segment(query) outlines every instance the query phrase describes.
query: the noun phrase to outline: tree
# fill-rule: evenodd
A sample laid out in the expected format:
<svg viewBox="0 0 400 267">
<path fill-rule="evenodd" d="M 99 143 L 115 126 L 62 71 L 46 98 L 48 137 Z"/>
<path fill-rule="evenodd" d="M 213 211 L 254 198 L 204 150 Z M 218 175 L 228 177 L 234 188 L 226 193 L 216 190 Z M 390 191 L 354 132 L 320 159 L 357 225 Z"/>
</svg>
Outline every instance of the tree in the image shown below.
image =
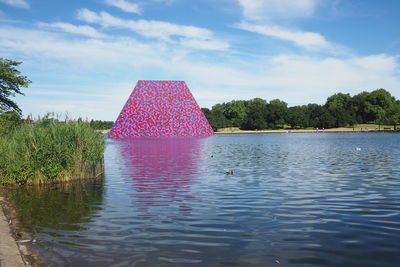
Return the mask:
<svg viewBox="0 0 400 267">
<path fill-rule="evenodd" d="M 369 114 L 369 118 L 374 121 L 379 124 L 379 126 L 388 120 L 387 115 L 388 110 L 390 110 L 395 103 L 395 99 L 389 92 L 384 89 L 381 88 L 370 93 L 367 98 L 368 105 L 367 106 L 367 113 Z"/>
<path fill-rule="evenodd" d="M 10 111 L 6 112 L 0 112 L 0 136 L 8 133 L 13 131 L 15 129 L 22 123 L 21 118 L 19 113 L 15 111 Z"/>
<path fill-rule="evenodd" d="M 248 101 L 247 109 L 246 111 L 246 115 L 242 123 L 240 128 L 243 130 L 260 130 L 265 129 L 267 128 L 267 124 L 265 120 L 265 117 L 267 104 L 266 100 L 259 98 L 255 98 L 255 99 Z"/>
<path fill-rule="evenodd" d="M 286 118 L 286 122 L 290 124 L 291 128 L 295 128 L 297 127 L 304 128 L 308 127 L 309 123 L 309 114 L 307 106 L 302 105 L 304 106 L 296 106 L 288 108 Z"/>
<path fill-rule="evenodd" d="M 329 112 L 335 119 L 334 127 L 341 127 L 349 125 L 354 125 L 356 121 L 355 120 L 355 116 L 354 109 L 352 105 L 352 97 L 348 94 L 338 93 L 329 97 L 325 105 L 326 108 Z"/>
<path fill-rule="evenodd" d="M 210 124 L 214 131 L 215 131 L 220 128 L 224 128 L 227 127 L 227 120 L 224 114 L 224 105 L 226 104 L 222 103 L 224 104 L 217 104 L 213 106 L 209 115 L 208 119 Z"/>
<path fill-rule="evenodd" d="M 15 102 L 10 99 L 10 97 L 15 97 L 16 94 L 24 95 L 19 88 L 23 87 L 28 87 L 31 82 L 26 76 L 22 76 L 20 72 L 15 68 L 23 62 L 19 62 L 6 59 L 0 58 L 0 111 L 15 111 L 20 114 L 21 110 Z"/>
<path fill-rule="evenodd" d="M 368 117 L 370 114 L 369 115 L 367 111 L 368 111 L 368 106 L 370 105 L 367 100 L 369 96 L 369 92 L 364 91 L 352 97 L 352 104 L 354 109 L 356 122 L 359 123 L 367 123 L 371 121 L 373 120 Z"/>
<path fill-rule="evenodd" d="M 233 100 L 233 101 L 226 103 L 224 109 L 224 114 L 228 121 L 229 126 L 235 127 L 239 127 L 243 121 L 246 115 L 246 101 L 241 100 L 235 101 L 237 100 Z"/>
<path fill-rule="evenodd" d="M 396 132 L 397 128 L 397 124 L 398 126 L 400 123 L 400 100 L 397 100 L 396 102 L 391 105 L 391 106 L 387 111 L 387 122 L 393 125 Z"/>
<path fill-rule="evenodd" d="M 267 104 L 266 109 L 265 119 L 267 123 L 268 128 L 277 128 L 278 126 L 283 127 L 285 123 L 285 119 L 287 114 L 287 103 L 278 99 L 273 99 L 275 100 L 272 100 Z"/>
</svg>

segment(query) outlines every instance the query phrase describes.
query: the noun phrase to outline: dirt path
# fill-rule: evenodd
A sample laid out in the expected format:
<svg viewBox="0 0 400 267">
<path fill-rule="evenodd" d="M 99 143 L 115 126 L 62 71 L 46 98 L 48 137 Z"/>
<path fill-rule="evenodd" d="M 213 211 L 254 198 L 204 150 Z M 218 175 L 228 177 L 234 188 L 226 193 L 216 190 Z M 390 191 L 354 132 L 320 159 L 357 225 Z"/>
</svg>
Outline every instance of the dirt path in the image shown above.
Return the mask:
<svg viewBox="0 0 400 267">
<path fill-rule="evenodd" d="M 19 250 L 15 241 L 11 236 L 9 224 L 4 214 L 2 207 L 0 205 L 0 267 L 26 267 L 23 261 Z M 0 204 L 4 200 L 1 196 L 0 198 Z"/>
</svg>

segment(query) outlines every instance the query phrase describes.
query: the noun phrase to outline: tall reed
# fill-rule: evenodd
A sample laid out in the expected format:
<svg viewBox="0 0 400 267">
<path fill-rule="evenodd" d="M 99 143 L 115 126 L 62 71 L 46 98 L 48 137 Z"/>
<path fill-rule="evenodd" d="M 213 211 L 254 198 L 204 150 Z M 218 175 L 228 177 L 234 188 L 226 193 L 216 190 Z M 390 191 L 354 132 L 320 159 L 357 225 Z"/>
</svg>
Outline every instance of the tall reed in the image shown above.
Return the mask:
<svg viewBox="0 0 400 267">
<path fill-rule="evenodd" d="M 0 137 L 0 184 L 8 184 L 43 183 L 51 181 L 68 180 L 76 178 L 91 177 L 95 176 L 102 172 L 103 155 L 105 146 L 103 136 L 91 129 L 88 123 L 80 122 L 61 122 L 57 120 L 49 119 L 24 124 L 7 134 Z"/>
</svg>

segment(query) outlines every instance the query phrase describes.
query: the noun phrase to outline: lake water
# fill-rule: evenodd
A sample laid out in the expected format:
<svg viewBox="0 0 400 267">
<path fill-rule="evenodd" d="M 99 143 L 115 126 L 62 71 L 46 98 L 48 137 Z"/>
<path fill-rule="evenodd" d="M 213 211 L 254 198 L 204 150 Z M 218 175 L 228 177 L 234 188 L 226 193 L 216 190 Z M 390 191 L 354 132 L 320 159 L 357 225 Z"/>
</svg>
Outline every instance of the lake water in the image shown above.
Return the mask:
<svg viewBox="0 0 400 267">
<path fill-rule="evenodd" d="M 303 134 L 227 134 L 203 138 L 134 139 L 126 141 L 108 140 L 105 155 L 105 178 L 99 180 L 46 187 L 32 187 L 12 193 L 19 209 L 21 223 L 33 232 L 37 241 L 32 248 L 44 256 L 43 262 L 56 265 L 72 266 L 311 266 L 397 266 L 400 262 L 400 134 L 380 133 L 307 133 Z"/>
</svg>

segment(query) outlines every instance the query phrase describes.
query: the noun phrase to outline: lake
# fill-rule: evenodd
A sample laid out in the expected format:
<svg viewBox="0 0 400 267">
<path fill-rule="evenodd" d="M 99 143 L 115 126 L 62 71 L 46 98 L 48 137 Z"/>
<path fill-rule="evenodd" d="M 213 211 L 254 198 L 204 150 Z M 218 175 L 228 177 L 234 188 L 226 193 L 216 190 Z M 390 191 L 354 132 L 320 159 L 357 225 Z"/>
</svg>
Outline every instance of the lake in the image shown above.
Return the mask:
<svg viewBox="0 0 400 267">
<path fill-rule="evenodd" d="M 43 254 L 43 263 L 66 266 L 335 266 L 396 266 L 400 261 L 400 133 L 285 133 L 281 134 L 226 134 L 203 138 L 157 138 L 122 140 L 107 140 L 104 179 L 43 187 L 29 187 L 12 193 L 20 214 L 21 224 L 33 232 L 36 240 L 32 250 Z"/>
</svg>

